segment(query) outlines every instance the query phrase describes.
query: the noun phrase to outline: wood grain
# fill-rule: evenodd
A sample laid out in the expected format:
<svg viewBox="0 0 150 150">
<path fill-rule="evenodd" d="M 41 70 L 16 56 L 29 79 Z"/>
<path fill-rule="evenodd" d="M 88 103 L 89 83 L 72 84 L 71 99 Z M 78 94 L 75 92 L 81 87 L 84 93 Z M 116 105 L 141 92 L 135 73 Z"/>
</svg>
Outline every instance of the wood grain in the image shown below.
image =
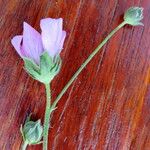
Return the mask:
<svg viewBox="0 0 150 150">
<path fill-rule="evenodd" d="M 100 42 L 105 38 L 108 33 L 122 21 L 122 17 L 125 10 L 131 6 L 140 6 L 144 7 L 144 27 L 134 27 L 126 26 L 122 29 L 104 46 L 102 50 L 84 70 L 62 98 L 58 105 L 58 109 L 54 112 L 49 133 L 49 149 L 56 150 L 150 150 L 150 50 L 150 9 L 149 0 L 55 0 L 1 0 L 0 3 L 0 93 L 0 150 L 19 150 L 22 140 L 19 130 L 20 126 L 31 112 L 33 113 L 33 119 L 43 118 L 45 105 L 45 91 L 44 86 L 30 78 L 23 69 L 23 62 L 9 42 L 14 35 L 22 33 L 23 20 L 27 22 L 40 31 L 39 24 L 41 18 L 50 17 L 57 18 L 62 17 L 64 20 L 64 28 L 67 32 L 67 37 L 62 54 L 63 64 L 60 74 L 54 80 L 52 84 L 53 89 L 52 94 L 54 99 L 81 64 Z M 28 147 L 29 150 L 42 150 L 42 145 Z"/>
</svg>

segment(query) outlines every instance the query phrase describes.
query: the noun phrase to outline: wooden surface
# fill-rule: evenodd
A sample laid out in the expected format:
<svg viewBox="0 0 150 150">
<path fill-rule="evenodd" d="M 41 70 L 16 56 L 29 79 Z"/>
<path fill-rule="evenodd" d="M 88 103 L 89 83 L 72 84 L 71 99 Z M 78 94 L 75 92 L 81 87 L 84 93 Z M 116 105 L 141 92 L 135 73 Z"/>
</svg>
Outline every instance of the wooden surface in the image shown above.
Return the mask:
<svg viewBox="0 0 150 150">
<path fill-rule="evenodd" d="M 134 27 L 126 26 L 122 29 L 104 46 L 102 50 L 84 70 L 68 90 L 59 103 L 57 110 L 54 112 L 51 123 L 51 128 L 49 132 L 49 150 L 150 150 L 150 54 L 150 0 L 1 0 L 0 3 L 0 93 L 0 150 L 19 150 L 22 140 L 19 130 L 20 126 L 31 112 L 33 113 L 33 119 L 43 118 L 45 105 L 45 90 L 43 85 L 29 77 L 23 68 L 23 62 L 15 51 L 10 42 L 11 39 L 14 35 L 22 33 L 23 20 L 27 22 L 40 31 L 39 24 L 41 18 L 50 17 L 56 18 L 61 17 L 64 19 L 64 28 L 67 32 L 67 36 L 62 54 L 63 64 L 60 74 L 54 80 L 52 84 L 53 89 L 52 94 L 54 99 L 81 64 L 94 49 L 104 38 L 115 27 L 122 21 L 123 14 L 127 8 L 134 5 L 144 7 L 144 27 Z M 42 150 L 42 145 L 28 147 L 28 150 Z"/>
</svg>

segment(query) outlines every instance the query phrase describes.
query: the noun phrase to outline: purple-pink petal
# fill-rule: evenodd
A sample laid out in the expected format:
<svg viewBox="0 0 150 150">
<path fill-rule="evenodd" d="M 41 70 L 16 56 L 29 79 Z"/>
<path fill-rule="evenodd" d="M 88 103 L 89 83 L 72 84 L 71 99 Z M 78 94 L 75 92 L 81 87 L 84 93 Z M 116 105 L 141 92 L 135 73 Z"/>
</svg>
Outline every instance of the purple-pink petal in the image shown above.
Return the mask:
<svg viewBox="0 0 150 150">
<path fill-rule="evenodd" d="M 23 58 L 23 54 L 21 50 L 21 44 L 23 36 L 22 35 L 18 35 L 14 37 L 13 38 L 11 41 L 12 44 L 20 56 L 21 57 Z"/>
<path fill-rule="evenodd" d="M 40 59 L 40 55 L 41 55 L 43 51 L 43 47 L 40 33 L 35 30 L 35 29 L 25 22 L 24 21 L 23 28 L 24 26 L 23 35 L 23 47 L 22 47 L 25 52 L 29 58 L 33 60 L 38 64 L 39 64 Z"/>
<path fill-rule="evenodd" d="M 63 48 L 64 41 L 66 37 L 66 32 L 64 31 L 62 31 L 61 42 L 60 40 L 59 49 L 59 54 Z"/>
<path fill-rule="evenodd" d="M 45 18 L 47 19 L 42 19 L 40 23 L 40 25 L 42 32 L 42 39 L 44 50 L 46 50 L 49 54 L 49 55 L 53 57 L 59 53 L 60 51 L 60 47 L 62 47 L 63 43 L 61 44 L 60 45 L 61 41 L 65 41 L 63 40 L 62 39 L 62 22 L 63 22 L 62 18 L 57 19 Z M 64 36 L 64 33 L 63 34 Z"/>
<path fill-rule="evenodd" d="M 11 41 L 12 44 L 18 53 L 22 58 L 25 57 L 26 57 L 32 60 L 36 63 L 39 64 L 40 62 L 40 58 L 41 54 L 45 51 L 47 51 L 51 57 L 53 57 L 59 54 L 61 51 L 63 47 L 64 41 L 66 36 L 66 32 L 62 30 L 63 19 L 61 18 L 57 19 L 47 18 L 41 20 L 40 25 L 42 32 L 41 34 L 35 30 L 35 29 L 25 22 L 23 24 L 23 35 L 19 35 L 14 37 Z"/>
</svg>

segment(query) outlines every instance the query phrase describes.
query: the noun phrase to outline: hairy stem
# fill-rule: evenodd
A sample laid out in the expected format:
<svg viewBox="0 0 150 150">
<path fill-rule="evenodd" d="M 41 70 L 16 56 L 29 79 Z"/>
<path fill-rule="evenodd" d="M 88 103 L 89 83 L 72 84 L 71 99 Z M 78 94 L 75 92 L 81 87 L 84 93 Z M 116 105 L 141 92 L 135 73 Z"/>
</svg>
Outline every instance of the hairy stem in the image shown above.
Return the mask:
<svg viewBox="0 0 150 150">
<path fill-rule="evenodd" d="M 50 120 L 51 106 L 51 97 L 50 84 L 45 84 L 46 92 L 46 98 L 47 96 L 46 105 L 45 115 L 44 122 L 43 137 L 43 150 L 47 150 L 48 148 L 48 133 Z"/>
<path fill-rule="evenodd" d="M 58 96 L 54 102 L 52 106 L 52 109 L 54 109 L 59 101 L 60 99 L 70 86 L 77 77 L 81 72 L 87 65 L 92 59 L 100 50 L 106 43 L 119 29 L 123 27 L 126 23 L 124 20 L 123 22 L 114 29 L 98 46 L 90 55 L 80 67 L 75 73 L 69 81 L 65 86 Z"/>
</svg>

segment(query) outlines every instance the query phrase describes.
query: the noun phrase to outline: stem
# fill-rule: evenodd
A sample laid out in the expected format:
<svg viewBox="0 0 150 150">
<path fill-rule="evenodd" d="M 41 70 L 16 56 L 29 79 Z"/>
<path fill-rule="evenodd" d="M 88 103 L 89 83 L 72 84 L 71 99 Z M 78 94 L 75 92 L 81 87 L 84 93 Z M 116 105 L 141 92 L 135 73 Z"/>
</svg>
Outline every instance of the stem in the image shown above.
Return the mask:
<svg viewBox="0 0 150 150">
<path fill-rule="evenodd" d="M 26 150 L 26 149 L 28 145 L 29 144 L 25 141 L 22 145 L 21 150 Z"/>
<path fill-rule="evenodd" d="M 58 96 L 54 102 L 52 106 L 52 109 L 54 109 L 59 101 L 60 99 L 70 86 L 80 73 L 86 66 L 91 60 L 99 51 L 106 43 L 119 29 L 123 27 L 126 23 L 124 20 L 123 22 L 114 29 L 98 46 L 90 55 L 80 67 L 75 73 L 70 80 L 65 86 Z"/>
<path fill-rule="evenodd" d="M 51 97 L 50 84 L 45 84 L 46 92 L 47 101 L 46 102 L 46 106 L 45 115 L 44 122 L 43 137 L 43 150 L 47 150 L 48 146 L 48 136 L 49 124 L 50 120 L 51 106 Z"/>
</svg>

